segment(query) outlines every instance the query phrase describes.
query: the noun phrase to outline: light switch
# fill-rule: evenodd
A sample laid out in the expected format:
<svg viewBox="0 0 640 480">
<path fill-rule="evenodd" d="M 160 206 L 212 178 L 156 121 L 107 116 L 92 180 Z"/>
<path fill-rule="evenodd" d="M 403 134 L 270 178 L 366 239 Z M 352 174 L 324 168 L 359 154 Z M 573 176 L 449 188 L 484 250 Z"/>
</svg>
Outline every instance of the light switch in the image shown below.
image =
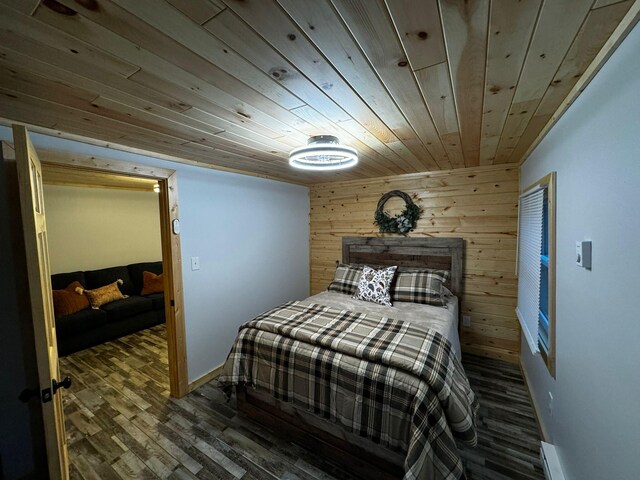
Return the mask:
<svg viewBox="0 0 640 480">
<path fill-rule="evenodd" d="M 586 269 L 591 269 L 592 243 L 591 241 L 576 241 L 576 251 L 575 255 L 576 259 L 576 265 L 582 267 Z"/>
<path fill-rule="evenodd" d="M 200 268 L 200 266 L 199 257 L 191 257 L 191 270 L 194 271 L 199 270 Z"/>
</svg>

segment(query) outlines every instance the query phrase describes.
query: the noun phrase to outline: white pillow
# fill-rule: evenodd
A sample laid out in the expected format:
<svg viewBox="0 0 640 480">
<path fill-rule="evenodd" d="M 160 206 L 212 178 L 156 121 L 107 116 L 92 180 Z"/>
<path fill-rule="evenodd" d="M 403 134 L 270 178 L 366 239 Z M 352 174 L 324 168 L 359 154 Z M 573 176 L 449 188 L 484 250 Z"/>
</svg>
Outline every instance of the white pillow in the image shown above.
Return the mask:
<svg viewBox="0 0 640 480">
<path fill-rule="evenodd" d="M 364 266 L 356 291 L 352 298 L 380 304 L 388 306 L 392 306 L 391 300 L 390 289 L 391 285 L 397 266 L 388 267 L 377 270 L 368 266 Z"/>
</svg>

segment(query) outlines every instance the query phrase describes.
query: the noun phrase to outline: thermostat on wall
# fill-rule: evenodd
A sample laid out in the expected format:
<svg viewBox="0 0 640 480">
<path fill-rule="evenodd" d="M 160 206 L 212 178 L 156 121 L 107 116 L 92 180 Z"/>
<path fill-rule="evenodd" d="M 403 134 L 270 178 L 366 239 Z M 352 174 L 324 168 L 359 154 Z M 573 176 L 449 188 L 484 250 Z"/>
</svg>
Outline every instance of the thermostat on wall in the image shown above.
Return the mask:
<svg viewBox="0 0 640 480">
<path fill-rule="evenodd" d="M 592 241 L 577 241 L 576 244 L 576 265 L 587 269 L 591 269 L 592 245 Z"/>
</svg>

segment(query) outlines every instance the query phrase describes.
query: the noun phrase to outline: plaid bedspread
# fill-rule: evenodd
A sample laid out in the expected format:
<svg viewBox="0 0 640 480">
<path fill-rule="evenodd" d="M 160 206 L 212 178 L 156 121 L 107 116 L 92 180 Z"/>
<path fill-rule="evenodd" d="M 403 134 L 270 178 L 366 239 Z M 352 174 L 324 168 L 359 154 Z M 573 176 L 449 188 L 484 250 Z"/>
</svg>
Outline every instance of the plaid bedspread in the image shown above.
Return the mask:
<svg viewBox="0 0 640 480">
<path fill-rule="evenodd" d="M 479 405 L 462 367 L 445 338 L 437 332 L 406 322 L 304 302 L 290 302 L 267 312 L 242 326 L 218 381 L 221 387 L 243 384 L 268 390 L 275 398 L 292 403 L 339 424 L 345 429 L 392 449 L 406 452 L 404 479 L 455 479 L 466 478 L 454 437 L 470 445 L 476 445 L 475 414 Z"/>
</svg>

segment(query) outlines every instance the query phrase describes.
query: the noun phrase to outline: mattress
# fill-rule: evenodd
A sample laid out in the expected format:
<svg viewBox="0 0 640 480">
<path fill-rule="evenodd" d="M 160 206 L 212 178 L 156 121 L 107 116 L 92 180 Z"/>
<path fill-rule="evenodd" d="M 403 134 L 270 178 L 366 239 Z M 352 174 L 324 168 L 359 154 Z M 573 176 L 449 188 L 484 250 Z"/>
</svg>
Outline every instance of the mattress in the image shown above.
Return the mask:
<svg viewBox="0 0 640 480">
<path fill-rule="evenodd" d="M 457 358 L 461 360 L 461 349 L 458 331 L 459 305 L 458 298 L 451 294 L 445 295 L 446 306 L 442 307 L 408 302 L 396 302 L 390 307 L 364 301 L 353 299 L 350 295 L 336 292 L 326 291 L 307 298 L 305 301 L 325 305 L 330 307 L 359 312 L 376 314 L 421 325 L 436 331 L 448 339 Z"/>
</svg>

